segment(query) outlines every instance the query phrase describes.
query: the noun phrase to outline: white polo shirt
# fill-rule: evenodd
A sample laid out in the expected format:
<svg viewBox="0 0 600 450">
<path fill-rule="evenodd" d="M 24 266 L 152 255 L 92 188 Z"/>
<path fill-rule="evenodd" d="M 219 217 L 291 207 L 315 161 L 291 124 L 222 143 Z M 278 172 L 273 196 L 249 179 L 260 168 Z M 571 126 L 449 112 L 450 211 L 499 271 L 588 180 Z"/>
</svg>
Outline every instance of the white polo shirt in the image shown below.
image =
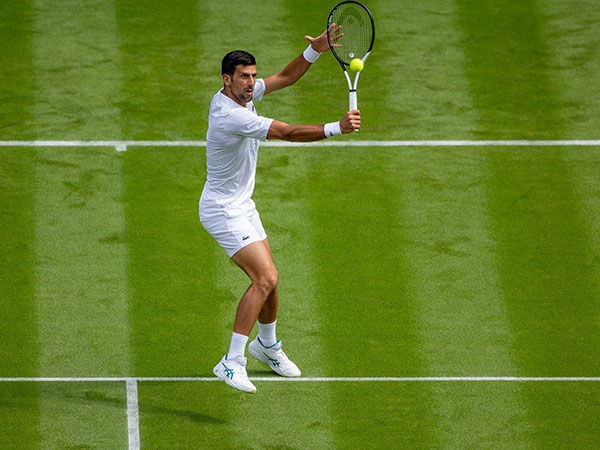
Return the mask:
<svg viewBox="0 0 600 450">
<path fill-rule="evenodd" d="M 255 204 L 251 197 L 254 190 L 259 141 L 266 139 L 268 131 L 274 119 L 258 116 L 252 101 L 248 102 L 245 108 L 225 95 L 221 90 L 213 98 L 210 106 L 206 148 L 207 156 L 207 180 L 203 190 L 200 202 L 200 219 L 202 220 L 221 215 L 228 217 L 235 217 L 255 211 Z M 265 91 L 264 79 L 257 79 L 252 100 L 261 100 Z"/>
</svg>

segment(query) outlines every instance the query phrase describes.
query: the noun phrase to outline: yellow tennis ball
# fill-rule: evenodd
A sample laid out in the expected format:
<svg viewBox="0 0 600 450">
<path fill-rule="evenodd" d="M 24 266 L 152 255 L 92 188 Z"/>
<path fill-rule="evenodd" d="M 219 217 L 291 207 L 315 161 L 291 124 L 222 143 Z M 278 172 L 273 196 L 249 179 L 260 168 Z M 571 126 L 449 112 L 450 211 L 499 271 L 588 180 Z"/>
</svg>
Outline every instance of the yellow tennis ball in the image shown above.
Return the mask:
<svg viewBox="0 0 600 450">
<path fill-rule="evenodd" d="M 353 71 L 358 72 L 362 70 L 364 68 L 364 64 L 362 60 L 358 58 L 354 58 L 356 59 L 352 59 L 350 63 L 350 67 Z"/>
</svg>

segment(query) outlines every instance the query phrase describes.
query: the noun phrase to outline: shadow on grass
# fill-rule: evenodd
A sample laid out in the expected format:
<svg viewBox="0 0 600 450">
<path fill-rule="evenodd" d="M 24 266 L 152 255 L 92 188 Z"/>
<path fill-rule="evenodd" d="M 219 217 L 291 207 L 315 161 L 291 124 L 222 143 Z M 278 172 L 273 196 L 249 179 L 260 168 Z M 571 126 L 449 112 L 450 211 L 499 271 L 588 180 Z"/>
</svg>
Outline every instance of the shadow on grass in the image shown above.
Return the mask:
<svg viewBox="0 0 600 450">
<path fill-rule="evenodd" d="M 77 392 L 67 393 L 62 395 L 57 391 L 54 396 L 87 405 L 103 405 L 124 410 L 128 407 L 126 398 L 116 397 L 108 395 L 104 392 L 95 390 L 82 390 Z M 140 404 L 140 414 L 164 414 L 188 420 L 197 423 L 216 425 L 223 425 L 229 422 L 220 418 L 187 409 L 179 409 L 149 405 L 145 401 L 144 404 Z"/>
</svg>

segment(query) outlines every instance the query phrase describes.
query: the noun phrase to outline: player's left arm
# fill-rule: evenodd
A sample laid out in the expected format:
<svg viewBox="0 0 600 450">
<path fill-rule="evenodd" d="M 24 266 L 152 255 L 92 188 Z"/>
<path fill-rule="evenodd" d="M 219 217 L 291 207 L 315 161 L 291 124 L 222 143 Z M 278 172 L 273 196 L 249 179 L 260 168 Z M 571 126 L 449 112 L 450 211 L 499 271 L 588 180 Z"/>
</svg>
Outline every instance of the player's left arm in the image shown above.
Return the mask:
<svg viewBox="0 0 600 450">
<path fill-rule="evenodd" d="M 311 63 L 301 54 L 291 62 L 281 71 L 264 79 L 265 85 L 265 95 L 291 85 L 300 79 L 310 67 Z M 309 41 L 311 46 L 314 51 L 320 54 L 330 49 L 326 30 L 322 34 L 315 38 L 307 35 L 305 39 Z M 335 23 L 330 26 L 335 29 L 336 34 L 342 27 L 335 27 Z M 334 41 L 343 36 L 343 32 L 333 37 Z"/>
<path fill-rule="evenodd" d="M 321 140 L 336 135 L 349 133 L 360 128 L 360 111 L 354 110 L 346 113 L 342 119 L 338 122 L 322 125 L 290 125 L 276 120 L 272 121 L 267 135 L 267 139 L 277 139 L 294 142 L 309 142 Z M 337 131 L 328 132 L 328 129 Z"/>
</svg>

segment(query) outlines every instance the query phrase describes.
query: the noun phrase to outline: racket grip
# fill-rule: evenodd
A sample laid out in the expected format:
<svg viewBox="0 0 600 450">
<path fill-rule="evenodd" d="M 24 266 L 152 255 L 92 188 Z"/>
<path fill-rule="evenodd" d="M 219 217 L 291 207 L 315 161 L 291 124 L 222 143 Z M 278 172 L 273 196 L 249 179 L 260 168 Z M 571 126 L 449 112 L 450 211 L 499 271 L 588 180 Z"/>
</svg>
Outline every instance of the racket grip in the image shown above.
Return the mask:
<svg viewBox="0 0 600 450">
<path fill-rule="evenodd" d="M 357 94 L 356 90 L 352 89 L 349 93 L 349 111 L 356 110 L 357 108 Z M 354 129 L 355 132 L 359 131 L 358 129 Z"/>
<path fill-rule="evenodd" d="M 349 111 L 356 110 L 357 108 L 357 94 L 356 90 L 350 90 L 349 95 Z"/>
</svg>

